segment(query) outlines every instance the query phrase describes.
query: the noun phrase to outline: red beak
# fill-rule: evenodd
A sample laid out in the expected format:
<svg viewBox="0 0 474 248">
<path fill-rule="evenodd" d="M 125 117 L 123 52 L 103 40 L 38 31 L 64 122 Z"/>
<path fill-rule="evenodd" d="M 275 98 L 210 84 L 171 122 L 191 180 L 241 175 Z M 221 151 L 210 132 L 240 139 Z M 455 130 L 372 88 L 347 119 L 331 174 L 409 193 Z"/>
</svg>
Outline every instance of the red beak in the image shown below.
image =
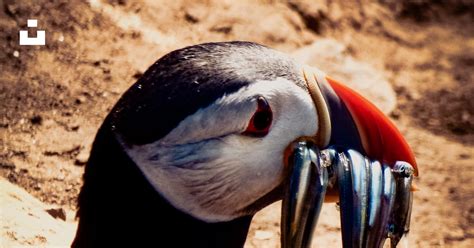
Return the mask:
<svg viewBox="0 0 474 248">
<path fill-rule="evenodd" d="M 355 91 L 328 77 L 325 77 L 328 83 L 346 107 L 352 118 L 358 131 L 363 148 L 368 157 L 392 165 L 397 161 L 404 161 L 409 163 L 414 167 L 416 176 L 418 176 L 418 170 L 416 161 L 413 152 L 400 132 L 390 120 L 374 105 Z M 337 132 L 335 129 L 333 132 Z"/>
</svg>

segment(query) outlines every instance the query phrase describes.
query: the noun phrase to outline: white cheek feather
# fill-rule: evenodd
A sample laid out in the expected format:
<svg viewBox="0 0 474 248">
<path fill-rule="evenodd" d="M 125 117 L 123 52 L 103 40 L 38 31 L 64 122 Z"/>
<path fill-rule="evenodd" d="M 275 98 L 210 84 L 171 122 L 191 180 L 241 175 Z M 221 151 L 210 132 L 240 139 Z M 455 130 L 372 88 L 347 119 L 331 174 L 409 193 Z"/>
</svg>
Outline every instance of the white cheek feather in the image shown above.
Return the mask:
<svg viewBox="0 0 474 248">
<path fill-rule="evenodd" d="M 252 84 L 235 93 L 224 96 L 209 106 L 184 119 L 179 125 L 163 138 L 153 143 L 145 145 L 126 147 L 127 152 L 157 191 L 161 193 L 173 206 L 199 219 L 210 222 L 228 221 L 246 214 L 243 210 L 279 185 L 283 179 L 283 153 L 288 144 L 299 137 L 316 134 L 318 125 L 316 109 L 309 93 L 288 80 L 279 78 L 275 81 L 263 81 Z M 273 121 L 269 134 L 262 138 L 256 138 L 240 135 L 247 125 L 256 108 L 254 98 L 259 95 L 265 97 L 273 110 Z"/>
</svg>

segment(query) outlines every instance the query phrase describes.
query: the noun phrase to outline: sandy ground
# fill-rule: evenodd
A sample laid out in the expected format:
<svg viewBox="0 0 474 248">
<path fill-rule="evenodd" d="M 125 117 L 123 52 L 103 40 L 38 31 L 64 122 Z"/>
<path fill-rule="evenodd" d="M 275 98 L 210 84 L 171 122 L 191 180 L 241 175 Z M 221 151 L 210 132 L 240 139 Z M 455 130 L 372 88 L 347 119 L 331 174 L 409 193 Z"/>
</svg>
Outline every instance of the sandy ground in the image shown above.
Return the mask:
<svg viewBox="0 0 474 248">
<path fill-rule="evenodd" d="M 346 46 L 346 54 L 371 65 L 384 74 L 396 93 L 397 106 L 390 114 L 413 148 L 418 160 L 421 176 L 415 180 L 420 189 L 415 195 L 410 242 L 412 247 L 474 247 L 474 81 L 474 4 L 470 1 L 386 1 L 382 4 L 368 1 L 238 1 L 158 1 L 94 0 L 89 2 L 75 1 L 22 1 L 0 0 L 0 175 L 25 189 L 44 203 L 55 205 L 69 212 L 75 210 L 76 198 L 81 186 L 81 177 L 95 133 L 102 120 L 118 98 L 157 58 L 174 49 L 201 42 L 233 40 L 250 40 L 290 53 L 323 38 L 334 38 Z M 259 213 L 252 224 L 246 247 L 277 247 L 279 239 L 279 207 L 278 203 Z M 338 212 L 333 205 L 326 205 L 315 238 L 315 245 L 331 247 L 340 245 Z M 18 46 L 18 30 L 26 28 L 27 18 L 38 18 L 39 28 L 47 30 L 47 46 Z"/>
</svg>

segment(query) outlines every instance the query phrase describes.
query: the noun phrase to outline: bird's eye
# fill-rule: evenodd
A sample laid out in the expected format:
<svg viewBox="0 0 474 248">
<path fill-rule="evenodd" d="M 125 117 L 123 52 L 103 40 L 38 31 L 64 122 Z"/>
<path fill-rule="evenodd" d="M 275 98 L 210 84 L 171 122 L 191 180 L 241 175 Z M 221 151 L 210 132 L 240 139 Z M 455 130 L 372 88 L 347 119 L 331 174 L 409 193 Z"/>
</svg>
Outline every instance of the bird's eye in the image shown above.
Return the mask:
<svg viewBox="0 0 474 248">
<path fill-rule="evenodd" d="M 270 127 L 272 123 L 273 114 L 270 106 L 266 99 L 262 96 L 257 97 L 257 109 L 254 114 L 250 120 L 246 130 L 241 134 L 254 137 L 263 137 L 268 134 Z"/>
</svg>

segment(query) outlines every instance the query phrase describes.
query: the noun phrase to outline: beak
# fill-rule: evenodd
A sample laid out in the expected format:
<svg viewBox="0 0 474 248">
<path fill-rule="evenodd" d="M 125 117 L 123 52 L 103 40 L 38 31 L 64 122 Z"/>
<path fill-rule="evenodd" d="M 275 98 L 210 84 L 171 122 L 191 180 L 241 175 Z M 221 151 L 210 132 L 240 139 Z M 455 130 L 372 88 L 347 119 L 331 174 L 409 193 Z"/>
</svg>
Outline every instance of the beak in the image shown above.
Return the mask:
<svg viewBox="0 0 474 248">
<path fill-rule="evenodd" d="M 405 161 L 414 167 L 414 175 L 418 176 L 417 164 L 413 152 L 400 132 L 392 122 L 374 105 L 356 92 L 333 79 L 326 77 L 327 81 L 336 94 L 347 108 L 353 120 L 358 133 L 365 153 L 369 158 L 377 160 L 381 162 L 393 165 L 398 161 Z"/>
<path fill-rule="evenodd" d="M 418 176 L 417 164 L 413 152 L 400 132 L 387 116 L 383 113 L 374 105 L 355 91 L 327 76 L 322 72 L 313 67 L 303 66 L 302 71 L 309 92 L 315 105 L 317 112 L 319 124 L 318 132 L 315 136 L 316 143 L 321 149 L 330 146 L 338 146 L 358 151 L 370 158 L 387 164 L 394 165 L 396 161 L 404 161 L 410 164 L 414 167 L 414 175 Z"/>
<path fill-rule="evenodd" d="M 342 232 L 344 247 L 379 247 L 387 237 L 391 238 L 393 247 L 408 232 L 412 198 L 411 182 L 412 175 L 418 176 L 417 164 L 412 151 L 399 131 L 389 119 L 375 106 L 353 90 L 326 76 L 315 68 L 303 67 L 302 72 L 318 114 L 318 133 L 311 137 L 305 137 L 291 144 L 285 153 L 285 159 L 290 171 L 282 203 L 281 243 L 283 248 L 298 248 L 310 246 L 313 232 L 323 203 L 327 195 L 337 199 L 340 203 Z M 400 161 L 405 161 L 407 167 L 411 168 L 411 175 L 400 176 Z M 386 226 L 395 227 L 394 230 L 388 230 Z"/>
</svg>

